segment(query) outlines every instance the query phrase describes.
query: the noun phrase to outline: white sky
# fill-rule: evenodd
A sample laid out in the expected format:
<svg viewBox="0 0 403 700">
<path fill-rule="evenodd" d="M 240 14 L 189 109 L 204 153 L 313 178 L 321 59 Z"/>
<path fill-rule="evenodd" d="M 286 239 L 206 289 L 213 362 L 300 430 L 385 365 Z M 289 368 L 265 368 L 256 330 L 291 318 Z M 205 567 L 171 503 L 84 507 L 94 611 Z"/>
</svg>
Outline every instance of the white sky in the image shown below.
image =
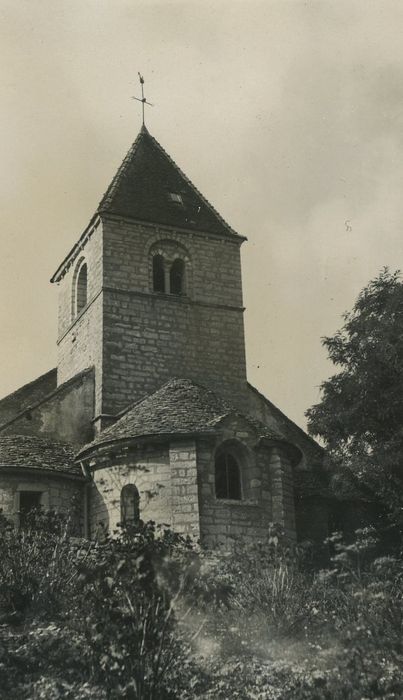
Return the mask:
<svg viewBox="0 0 403 700">
<path fill-rule="evenodd" d="M 1 157 L 0 258 L 0 397 L 56 365 L 56 288 L 49 284 L 49 278 L 82 231 L 141 125 L 140 106 L 129 98 L 138 93 L 137 70 L 145 74 L 147 98 L 156 105 L 146 114 L 149 130 L 230 224 L 250 240 L 243 247 L 244 295 L 249 380 L 303 427 L 305 410 L 319 399 L 319 383 L 333 372 L 319 340 L 341 326 L 341 313 L 351 307 L 360 289 L 386 265 L 394 269 L 402 266 L 403 180 L 403 3 L 399 0 L 242 1 L 58 0 L 0 0 Z"/>
</svg>

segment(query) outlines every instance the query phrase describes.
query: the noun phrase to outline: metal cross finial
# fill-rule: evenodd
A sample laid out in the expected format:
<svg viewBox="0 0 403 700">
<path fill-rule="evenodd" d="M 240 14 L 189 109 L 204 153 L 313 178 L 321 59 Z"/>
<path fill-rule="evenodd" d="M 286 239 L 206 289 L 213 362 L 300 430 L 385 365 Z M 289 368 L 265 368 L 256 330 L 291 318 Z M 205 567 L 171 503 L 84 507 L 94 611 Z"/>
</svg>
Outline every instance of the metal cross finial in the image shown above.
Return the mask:
<svg viewBox="0 0 403 700">
<path fill-rule="evenodd" d="M 131 98 L 141 102 L 142 104 L 142 120 L 143 126 L 145 123 L 145 114 L 144 105 L 146 104 L 150 106 L 154 106 L 152 104 L 147 101 L 144 95 L 144 77 L 138 72 L 139 79 L 141 87 L 142 94 L 142 98 L 141 99 L 134 96 L 134 97 Z"/>
</svg>

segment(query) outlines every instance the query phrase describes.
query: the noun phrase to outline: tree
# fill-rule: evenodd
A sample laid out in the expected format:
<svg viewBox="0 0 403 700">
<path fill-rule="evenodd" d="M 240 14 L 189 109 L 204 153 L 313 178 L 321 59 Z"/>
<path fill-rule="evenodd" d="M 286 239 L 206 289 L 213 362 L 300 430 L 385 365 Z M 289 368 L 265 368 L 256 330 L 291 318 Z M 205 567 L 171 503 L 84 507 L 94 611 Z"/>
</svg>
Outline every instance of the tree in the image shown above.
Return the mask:
<svg viewBox="0 0 403 700">
<path fill-rule="evenodd" d="M 403 533 L 403 284 L 399 270 L 393 273 L 386 268 L 362 290 L 351 312 L 344 314 L 344 326 L 332 337 L 325 337 L 322 342 L 327 349 L 329 358 L 340 371 L 321 384 L 322 400 L 307 411 L 308 429 L 311 434 L 322 439 L 334 464 L 341 470 L 350 474 L 382 503 L 393 523 Z"/>
</svg>

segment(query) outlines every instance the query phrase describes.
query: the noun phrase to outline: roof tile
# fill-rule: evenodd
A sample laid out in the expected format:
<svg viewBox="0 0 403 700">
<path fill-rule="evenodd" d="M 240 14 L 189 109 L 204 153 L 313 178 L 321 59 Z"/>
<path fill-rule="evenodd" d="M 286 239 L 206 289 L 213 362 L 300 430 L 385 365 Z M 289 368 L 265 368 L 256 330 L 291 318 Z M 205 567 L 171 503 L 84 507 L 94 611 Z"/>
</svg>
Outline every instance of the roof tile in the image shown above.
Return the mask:
<svg viewBox="0 0 403 700">
<path fill-rule="evenodd" d="M 101 432 L 93 442 L 83 448 L 80 453 L 84 452 L 99 445 L 119 440 L 154 435 L 190 434 L 213 431 L 215 426 L 229 415 L 240 415 L 237 409 L 227 404 L 218 396 L 214 392 L 187 379 L 172 379 L 155 392 L 128 409 L 118 421 Z M 279 440 L 284 440 L 283 436 L 273 432 L 263 424 L 248 416 L 243 417 L 254 426 L 261 435 Z"/>
<path fill-rule="evenodd" d="M 78 464 L 75 463 L 74 458 L 76 450 L 71 444 L 55 442 L 43 437 L 20 435 L 9 435 L 7 436 L 0 436 L 0 470 L 7 467 L 43 470 L 62 474 L 67 473 L 75 475 L 81 475 L 81 470 Z"/>
<path fill-rule="evenodd" d="M 143 126 L 137 138 L 127 154 L 98 206 L 98 213 L 108 212 L 145 221 L 218 234 L 238 236 L 197 189 L 145 127 Z M 172 201 L 169 193 L 180 194 L 183 204 Z"/>
</svg>

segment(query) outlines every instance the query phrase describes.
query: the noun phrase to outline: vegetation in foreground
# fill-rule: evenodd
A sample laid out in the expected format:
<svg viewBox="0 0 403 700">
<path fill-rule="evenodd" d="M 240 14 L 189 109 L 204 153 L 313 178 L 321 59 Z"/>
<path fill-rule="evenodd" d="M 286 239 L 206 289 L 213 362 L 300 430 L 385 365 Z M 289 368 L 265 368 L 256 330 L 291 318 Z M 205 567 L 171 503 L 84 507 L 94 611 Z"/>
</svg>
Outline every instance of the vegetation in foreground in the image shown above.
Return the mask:
<svg viewBox="0 0 403 700">
<path fill-rule="evenodd" d="M 400 271 L 391 272 L 386 268 L 360 292 L 351 312 L 343 314 L 343 327 L 332 336 L 323 339 L 323 344 L 338 372 L 321 384 L 321 401 L 306 412 L 309 432 L 323 441 L 328 458 L 341 489 L 354 485 L 376 503 L 388 540 L 393 535 L 397 543 L 403 544 L 403 283 Z"/>
<path fill-rule="evenodd" d="M 112 699 L 151 700 L 186 698 L 276 700 L 390 700 L 403 698 L 403 501 L 402 476 L 403 432 L 403 284 L 399 274 L 385 270 L 363 290 L 340 332 L 323 342 L 339 372 L 322 385 L 322 401 L 307 412 L 310 430 L 324 440 L 332 467 L 344 489 L 352 483 L 369 491 L 378 508 L 377 528 L 382 542 L 389 541 L 388 555 L 383 557 L 372 529 L 357 531 L 355 541 L 346 543 L 336 534 L 330 546 L 334 554 L 325 570 L 314 572 L 309 564 L 309 550 L 290 551 L 282 545 L 280 533 L 273 530 L 264 544 L 248 548 L 235 545 L 230 555 L 202 553 L 184 539 L 151 523 L 123 530 L 119 535 L 94 544 L 70 537 L 68 524 L 53 514 L 35 515 L 26 529 L 17 531 L 0 517 L 0 694 L 6 700 Z"/>
<path fill-rule="evenodd" d="M 24 531 L 15 531 L 4 519 L 1 523 L 0 544 L 0 686 L 2 698 L 39 700 L 128 698 L 145 700 L 179 698 L 297 700 L 399 698 L 403 697 L 403 562 L 395 556 L 373 558 L 377 542 L 369 530 L 358 532 L 356 541 L 346 546 L 336 535 L 333 542 L 336 552 L 329 569 L 314 573 L 304 566 L 305 555 L 285 549 L 274 528 L 267 543 L 254 549 L 235 547 L 232 554 L 215 556 L 197 551 L 188 542 L 167 530 L 157 531 L 151 522 L 96 544 L 68 537 L 67 524 L 52 515 L 35 517 Z"/>
</svg>

